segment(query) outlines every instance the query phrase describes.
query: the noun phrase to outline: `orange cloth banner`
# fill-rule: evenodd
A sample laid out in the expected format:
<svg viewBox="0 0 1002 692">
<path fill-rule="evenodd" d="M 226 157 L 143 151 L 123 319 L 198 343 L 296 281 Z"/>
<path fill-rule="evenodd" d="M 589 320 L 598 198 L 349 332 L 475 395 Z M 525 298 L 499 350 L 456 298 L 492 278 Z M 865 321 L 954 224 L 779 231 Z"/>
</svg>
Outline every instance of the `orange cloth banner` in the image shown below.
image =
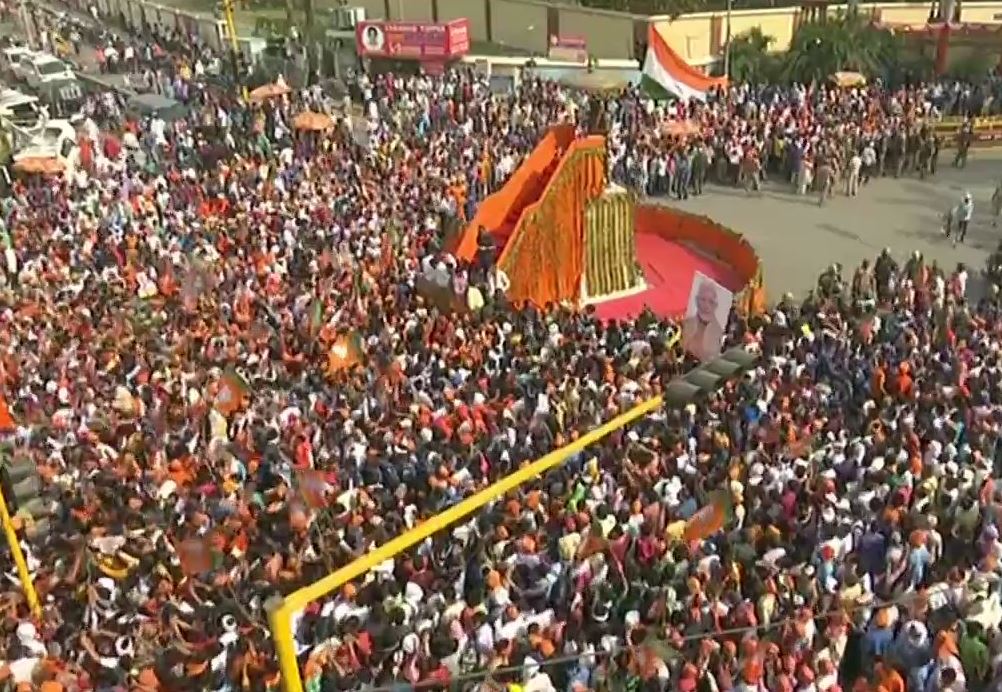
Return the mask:
<svg viewBox="0 0 1002 692">
<path fill-rule="evenodd" d="M 566 300 L 578 303 L 584 266 L 585 210 L 587 204 L 601 195 L 606 186 L 606 153 L 604 137 L 592 136 L 574 141 L 565 153 L 538 201 L 523 210 L 511 237 L 497 263 L 508 275 L 511 285 L 507 295 L 515 302 L 530 301 L 539 306 Z"/>
<path fill-rule="evenodd" d="M 551 128 L 526 159 L 512 175 L 500 190 L 489 196 L 481 203 L 474 217 L 461 234 L 457 244 L 452 252 L 459 260 L 472 261 L 476 255 L 478 234 L 480 227 L 492 232 L 499 230 L 512 218 L 517 219 L 525 207 L 538 200 L 549 179 L 548 173 L 553 171 L 561 155 L 575 139 L 574 127 L 569 125 L 559 125 Z"/>
</svg>

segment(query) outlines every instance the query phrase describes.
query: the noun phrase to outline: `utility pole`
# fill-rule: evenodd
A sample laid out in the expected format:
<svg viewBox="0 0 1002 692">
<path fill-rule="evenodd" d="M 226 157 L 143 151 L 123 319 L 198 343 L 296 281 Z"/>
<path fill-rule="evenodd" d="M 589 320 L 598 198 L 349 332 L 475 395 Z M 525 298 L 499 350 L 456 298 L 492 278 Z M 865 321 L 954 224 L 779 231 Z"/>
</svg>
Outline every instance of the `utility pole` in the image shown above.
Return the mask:
<svg viewBox="0 0 1002 692">
<path fill-rule="evenodd" d="M 220 4 L 230 42 L 232 66 L 235 84 L 238 88 L 242 86 L 242 82 L 240 50 L 237 32 L 235 24 L 235 15 L 234 0 L 221 0 Z M 245 86 L 242 91 L 246 92 Z"/>
<path fill-rule="evenodd" d="M 315 34 L 315 13 L 314 0 L 303 0 L 304 4 L 304 18 L 305 24 L 304 37 L 306 52 L 307 75 L 306 82 L 307 86 L 312 85 L 317 73 L 317 47 L 319 43 Z"/>
<path fill-rule="evenodd" d="M 730 81 L 730 58 L 732 37 L 731 32 L 732 4 L 732 0 L 727 0 L 726 7 L 726 24 L 725 33 L 726 39 L 724 55 L 724 76 Z"/>
<path fill-rule="evenodd" d="M 20 17 L 28 44 L 32 48 L 36 47 L 36 39 L 33 19 L 29 9 L 27 0 L 22 0 L 19 4 L 19 11 Z"/>
</svg>

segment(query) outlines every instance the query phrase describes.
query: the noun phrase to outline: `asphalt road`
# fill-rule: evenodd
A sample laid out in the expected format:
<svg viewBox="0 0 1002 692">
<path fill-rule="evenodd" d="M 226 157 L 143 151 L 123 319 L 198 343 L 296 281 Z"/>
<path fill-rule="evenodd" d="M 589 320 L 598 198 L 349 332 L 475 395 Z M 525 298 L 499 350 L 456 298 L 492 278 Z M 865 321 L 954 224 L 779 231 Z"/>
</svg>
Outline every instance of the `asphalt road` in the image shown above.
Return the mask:
<svg viewBox="0 0 1002 692">
<path fill-rule="evenodd" d="M 819 208 L 816 195 L 801 197 L 791 193 L 789 186 L 767 183 L 761 195 L 747 195 L 743 190 L 710 186 L 702 197 L 664 203 L 681 209 L 706 215 L 742 233 L 760 253 L 770 300 L 788 291 L 800 294 L 813 287 L 820 273 L 834 262 L 842 263 L 847 279 L 864 258 L 874 258 L 885 246 L 901 259 L 918 249 L 928 259 L 952 270 L 961 261 L 971 268 L 972 276 L 983 268 L 985 260 L 1002 239 L 1002 228 L 993 228 L 989 203 L 996 184 L 1002 177 L 1002 149 L 973 150 L 966 169 L 952 169 L 949 151 L 943 153 L 937 177 L 923 181 L 913 178 L 873 180 L 855 199 L 839 194 Z M 965 190 L 973 193 L 976 211 L 965 244 L 954 247 L 941 233 L 941 219 L 946 210 L 959 202 Z"/>
<path fill-rule="evenodd" d="M 96 54 L 96 46 L 83 43 L 80 48 L 80 52 L 69 56 L 67 61 L 71 63 L 78 75 L 91 80 L 95 80 L 109 88 L 132 88 L 127 74 L 101 74 Z M 81 19 L 91 26 L 95 24 L 93 18 L 87 15 L 76 12 L 68 12 L 64 7 L 53 4 L 42 3 L 36 2 L 36 15 L 40 21 L 48 21 L 51 14 L 62 12 L 72 15 Z M 27 35 L 27 31 L 22 24 L 18 14 L 18 21 L 0 24 L 0 36 L 11 36 L 22 41 Z"/>
</svg>

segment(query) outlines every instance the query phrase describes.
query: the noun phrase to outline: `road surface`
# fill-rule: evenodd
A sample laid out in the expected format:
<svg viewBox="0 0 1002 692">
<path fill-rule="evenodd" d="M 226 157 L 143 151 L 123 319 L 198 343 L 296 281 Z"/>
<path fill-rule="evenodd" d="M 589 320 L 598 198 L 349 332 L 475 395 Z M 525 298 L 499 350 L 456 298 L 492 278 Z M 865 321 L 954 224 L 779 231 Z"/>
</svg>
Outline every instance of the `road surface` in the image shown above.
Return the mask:
<svg viewBox="0 0 1002 692">
<path fill-rule="evenodd" d="M 80 47 L 80 52 L 72 55 L 67 58 L 79 75 L 103 83 L 110 88 L 123 89 L 132 89 L 128 75 L 122 74 L 101 74 L 96 53 L 97 47 L 84 42 Z M 53 14 L 60 13 L 71 15 L 80 19 L 89 25 L 93 27 L 96 23 L 90 15 L 71 10 L 59 4 L 35 2 L 35 12 L 36 32 L 50 22 Z M 22 15 L 18 14 L 18 21 L 7 24 L 0 24 L 0 35 L 12 36 L 23 40 L 28 33 L 19 20 Z M 37 26 L 38 22 L 45 22 L 42 27 Z"/>
<path fill-rule="evenodd" d="M 814 286 L 820 273 L 832 263 L 841 262 L 847 279 L 863 258 L 873 258 L 886 246 L 900 259 L 917 249 L 928 259 L 952 270 L 961 261 L 972 269 L 972 275 L 983 268 L 985 260 L 1002 239 L 1002 228 L 993 228 L 990 216 L 991 198 L 995 185 L 1002 177 L 1002 149 L 973 151 L 965 170 L 951 168 L 950 152 L 944 152 L 937 177 L 922 181 L 912 178 L 874 180 L 852 200 L 840 193 L 819 208 L 816 195 L 801 197 L 791 193 L 788 186 L 767 183 L 762 194 L 749 196 L 743 190 L 710 186 L 702 197 L 664 203 L 691 212 L 704 214 L 742 233 L 758 251 L 763 263 L 767 292 L 772 301 L 788 291 L 801 294 Z M 941 233 L 941 219 L 947 208 L 959 202 L 965 190 L 973 193 L 976 212 L 964 244 L 955 248 Z"/>
</svg>

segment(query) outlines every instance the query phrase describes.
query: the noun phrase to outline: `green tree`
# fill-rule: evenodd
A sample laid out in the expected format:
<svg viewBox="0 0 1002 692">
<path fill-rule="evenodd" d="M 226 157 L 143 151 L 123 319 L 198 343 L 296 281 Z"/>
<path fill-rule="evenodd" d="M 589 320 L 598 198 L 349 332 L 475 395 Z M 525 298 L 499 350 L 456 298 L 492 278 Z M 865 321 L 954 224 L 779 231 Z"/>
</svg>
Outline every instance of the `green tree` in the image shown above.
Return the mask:
<svg viewBox="0 0 1002 692">
<path fill-rule="evenodd" d="M 730 76 L 733 81 L 755 83 L 766 81 L 772 77 L 773 56 L 769 55 L 768 50 L 770 46 L 776 40 L 772 36 L 763 34 L 759 27 L 755 27 L 732 38 L 729 50 L 729 60 Z"/>
<path fill-rule="evenodd" d="M 855 71 L 871 77 L 880 76 L 899 58 L 900 41 L 889 32 L 874 27 L 861 17 L 841 14 L 822 23 L 810 23 L 801 26 L 794 35 L 784 65 L 784 75 L 790 80 L 803 82 L 822 81 L 837 71 Z"/>
<path fill-rule="evenodd" d="M 990 74 L 997 61 L 993 55 L 986 51 L 984 52 L 972 52 L 955 61 L 949 66 L 948 75 L 958 80 L 977 82 L 984 80 L 986 76 Z"/>
</svg>

